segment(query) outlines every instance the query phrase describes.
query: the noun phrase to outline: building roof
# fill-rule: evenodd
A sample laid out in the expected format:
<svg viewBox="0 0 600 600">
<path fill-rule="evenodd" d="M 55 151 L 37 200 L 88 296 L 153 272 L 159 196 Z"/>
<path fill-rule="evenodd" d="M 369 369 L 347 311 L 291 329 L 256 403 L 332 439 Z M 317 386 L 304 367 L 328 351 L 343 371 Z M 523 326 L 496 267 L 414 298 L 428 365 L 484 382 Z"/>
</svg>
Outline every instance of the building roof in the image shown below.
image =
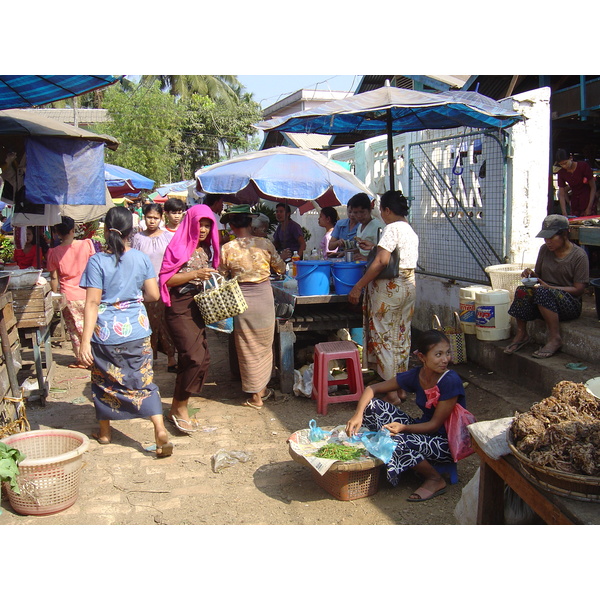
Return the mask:
<svg viewBox="0 0 600 600">
<path fill-rule="evenodd" d="M 77 122 L 78 126 L 90 124 L 101 123 L 107 122 L 113 120 L 109 117 L 107 109 L 71 108 L 39 108 L 37 109 L 24 109 L 32 111 L 41 116 L 54 119 L 64 123 L 73 125 L 75 122 L 75 110 L 77 114 Z"/>
<path fill-rule="evenodd" d="M 354 94 L 351 92 L 347 92 L 323 90 L 317 90 L 301 89 L 289 95 L 264 109 L 263 114 L 264 119 L 270 118 L 276 116 L 281 116 L 305 109 L 307 103 L 312 104 L 319 104 L 333 100 L 343 99 Z"/>
</svg>

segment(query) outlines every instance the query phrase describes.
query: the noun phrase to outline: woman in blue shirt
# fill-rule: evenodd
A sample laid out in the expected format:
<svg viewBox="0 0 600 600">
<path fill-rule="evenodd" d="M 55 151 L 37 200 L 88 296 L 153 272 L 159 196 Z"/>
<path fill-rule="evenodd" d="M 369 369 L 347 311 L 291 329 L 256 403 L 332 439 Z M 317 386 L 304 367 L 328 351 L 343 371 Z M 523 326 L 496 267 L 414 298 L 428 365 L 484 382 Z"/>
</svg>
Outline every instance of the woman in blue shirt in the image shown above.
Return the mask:
<svg viewBox="0 0 600 600">
<path fill-rule="evenodd" d="M 450 345 L 446 336 L 438 330 L 429 330 L 421 335 L 415 354 L 423 364 L 418 367 L 399 373 L 393 378 L 367 387 L 360 398 L 355 413 L 346 424 L 346 433 L 350 436 L 356 434 L 363 425 L 372 431 L 387 429 L 398 444 L 390 460 L 386 465 L 388 481 L 397 486 L 401 472 L 411 469 L 423 479 L 423 483 L 407 500 L 413 502 L 428 500 L 446 491 L 446 483 L 430 462 L 453 462 L 444 425 L 457 403 L 466 408 L 464 389 L 459 374 L 447 369 L 450 358 Z M 419 419 L 414 419 L 386 401 L 375 397 L 396 390 L 401 401 L 405 400 L 408 392 L 416 393 L 416 403 L 423 413 Z"/>
<path fill-rule="evenodd" d="M 172 455 L 173 448 L 164 425 L 161 400 L 158 388 L 153 381 L 153 353 L 150 342 L 151 329 L 143 302 L 154 302 L 160 298 L 155 271 L 148 257 L 140 251 L 129 248 L 128 239 L 134 223 L 131 214 L 125 207 L 114 207 L 105 216 L 105 230 L 106 250 L 91 257 L 80 281 L 80 286 L 87 289 L 84 313 L 84 324 L 79 359 L 83 365 L 92 367 L 92 394 L 100 431 L 92 436 L 101 444 L 109 444 L 111 440 L 110 421 L 142 417 L 151 419 L 154 426 L 156 445 L 156 456 L 160 458 Z"/>
</svg>

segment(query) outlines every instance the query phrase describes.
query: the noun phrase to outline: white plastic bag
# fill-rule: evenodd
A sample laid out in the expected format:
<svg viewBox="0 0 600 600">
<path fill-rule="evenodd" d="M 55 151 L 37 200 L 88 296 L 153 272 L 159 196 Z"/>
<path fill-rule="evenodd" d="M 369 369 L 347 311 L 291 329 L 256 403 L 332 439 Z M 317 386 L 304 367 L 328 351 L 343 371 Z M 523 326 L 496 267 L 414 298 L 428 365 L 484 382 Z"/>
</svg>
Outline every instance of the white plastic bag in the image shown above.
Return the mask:
<svg viewBox="0 0 600 600">
<path fill-rule="evenodd" d="M 454 510 L 454 515 L 458 524 L 465 525 L 475 525 L 477 520 L 480 470 L 479 466 L 473 477 L 464 487 L 462 491 L 461 497 Z"/>
<path fill-rule="evenodd" d="M 466 426 L 469 432 L 483 451 L 494 460 L 498 460 L 502 456 L 511 453 L 507 439 L 507 433 L 514 417 L 508 417 L 490 421 L 482 421 Z"/>
<path fill-rule="evenodd" d="M 295 396 L 302 396 L 310 398 L 312 394 L 312 384 L 313 380 L 314 364 L 312 363 L 298 370 L 294 370 L 294 377 L 293 392 Z"/>
</svg>

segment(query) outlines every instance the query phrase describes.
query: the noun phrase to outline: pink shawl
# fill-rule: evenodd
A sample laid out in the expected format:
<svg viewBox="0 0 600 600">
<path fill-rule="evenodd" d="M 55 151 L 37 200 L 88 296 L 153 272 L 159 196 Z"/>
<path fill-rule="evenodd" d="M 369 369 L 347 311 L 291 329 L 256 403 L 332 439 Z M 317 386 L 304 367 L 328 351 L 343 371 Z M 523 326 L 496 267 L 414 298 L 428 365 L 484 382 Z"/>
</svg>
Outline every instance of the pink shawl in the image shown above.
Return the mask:
<svg viewBox="0 0 600 600">
<path fill-rule="evenodd" d="M 201 218 L 211 219 L 212 225 L 209 237 L 213 255 L 212 263 L 214 268 L 218 268 L 219 262 L 219 248 L 218 229 L 214 212 L 206 205 L 201 204 L 192 206 L 186 213 L 176 232 L 166 248 L 159 276 L 159 286 L 162 300 L 167 306 L 171 305 L 169 290 L 166 283 L 189 259 L 197 247 L 199 232 L 199 222 Z"/>
</svg>

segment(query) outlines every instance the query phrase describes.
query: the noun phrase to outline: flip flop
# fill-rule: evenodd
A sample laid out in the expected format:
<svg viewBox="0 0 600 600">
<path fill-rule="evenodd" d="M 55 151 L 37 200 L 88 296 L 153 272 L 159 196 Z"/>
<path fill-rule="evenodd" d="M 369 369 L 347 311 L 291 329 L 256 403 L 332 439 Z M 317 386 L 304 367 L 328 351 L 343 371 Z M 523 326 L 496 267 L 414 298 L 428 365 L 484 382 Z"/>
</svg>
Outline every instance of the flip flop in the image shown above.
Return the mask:
<svg viewBox="0 0 600 600">
<path fill-rule="evenodd" d="M 275 392 L 274 391 L 272 388 L 267 388 L 267 390 L 266 394 L 262 397 L 263 401 L 263 402 L 273 397 Z"/>
<path fill-rule="evenodd" d="M 254 404 L 247 400 L 243 404 L 243 406 L 246 406 L 251 407 L 257 410 L 261 410 L 263 407 L 264 406 L 260 405 L 261 406 Z"/>
<path fill-rule="evenodd" d="M 532 357 L 536 358 L 537 359 L 545 359 L 549 358 L 553 356 L 559 351 L 561 347 L 560 347 L 552 351 L 545 351 L 541 349 L 538 350 L 532 353 Z"/>
<path fill-rule="evenodd" d="M 173 424 L 177 430 L 188 435 L 194 433 L 198 431 L 198 427 L 191 429 L 187 429 L 179 424 L 183 423 L 193 428 L 193 422 L 173 416 L 166 415 L 166 420 Z"/>
<path fill-rule="evenodd" d="M 103 445 L 107 445 L 111 444 L 111 440 L 100 439 L 100 434 L 98 433 L 92 433 L 92 438 L 94 438 L 99 444 Z"/>
<path fill-rule="evenodd" d="M 87 367 L 79 363 L 72 363 L 68 365 L 68 368 L 75 369 L 87 369 Z"/>
<path fill-rule="evenodd" d="M 171 456 L 173 452 L 173 444 L 170 442 L 166 443 L 161 446 L 156 448 L 156 458 L 165 458 Z"/>
<path fill-rule="evenodd" d="M 431 493 L 424 488 L 420 488 L 415 491 L 412 495 L 418 496 L 418 498 L 412 498 L 408 497 L 406 500 L 409 502 L 423 502 L 431 499 L 435 497 L 443 494 L 447 491 L 446 487 L 445 487 L 435 492 Z M 429 492 L 430 494 L 429 496 L 423 497 L 423 492 Z"/>
<path fill-rule="evenodd" d="M 520 341 L 522 342 L 514 342 L 510 344 L 504 349 L 504 353 L 510 355 L 515 353 L 528 343 L 530 342 L 530 337 L 525 338 L 527 339 Z"/>
</svg>

